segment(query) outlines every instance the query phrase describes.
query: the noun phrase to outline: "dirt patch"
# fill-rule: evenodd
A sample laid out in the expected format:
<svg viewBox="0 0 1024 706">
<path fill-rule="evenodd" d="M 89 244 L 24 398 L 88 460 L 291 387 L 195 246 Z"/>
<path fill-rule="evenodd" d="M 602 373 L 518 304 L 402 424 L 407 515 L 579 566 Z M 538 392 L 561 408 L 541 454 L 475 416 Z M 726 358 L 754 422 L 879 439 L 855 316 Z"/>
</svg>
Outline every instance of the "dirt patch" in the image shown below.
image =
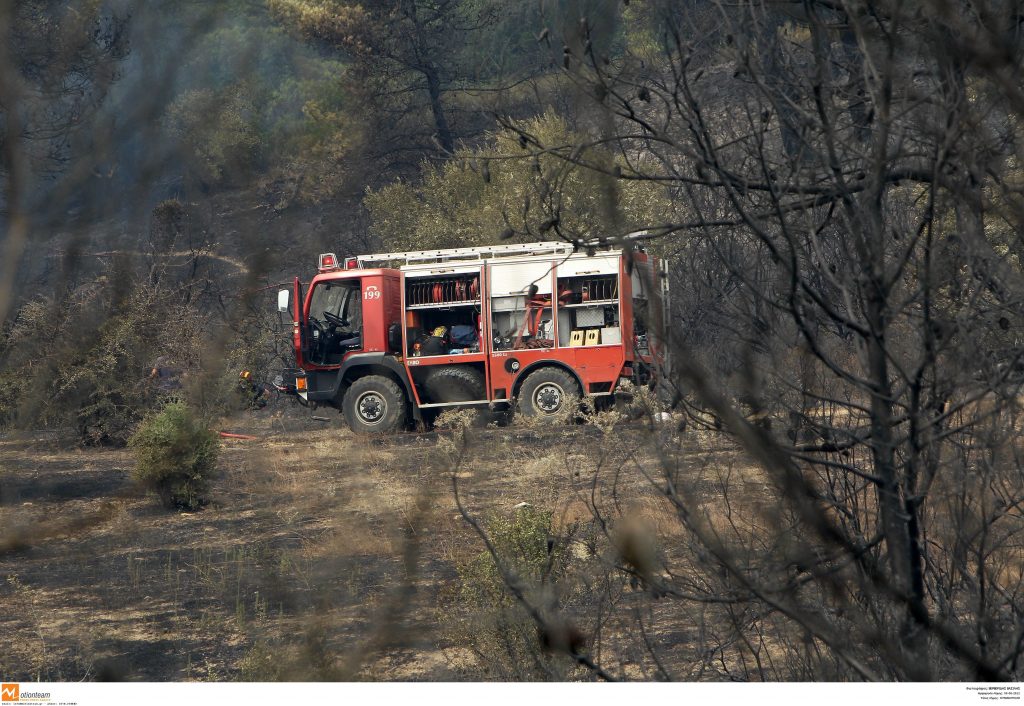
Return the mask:
<svg viewBox="0 0 1024 706">
<path fill-rule="evenodd" d="M 638 451 L 586 425 L 545 429 L 489 428 L 469 431 L 467 446 L 456 431 L 361 440 L 339 425 L 280 415 L 222 420 L 222 429 L 257 435 L 256 441 L 225 440 L 209 506 L 194 513 L 167 513 L 132 485 L 130 456 L 126 451 L 61 449 L 24 436 L 0 439 L 0 538 L 18 538 L 0 553 L 0 632 L 17 636 L 0 657 L 0 673 L 17 680 L 358 679 L 450 680 L 483 678 L 478 656 L 462 642 L 450 616 L 458 607 L 460 569 L 484 548 L 457 511 L 452 490 L 453 474 L 466 507 L 477 517 L 513 512 L 524 503 L 551 511 L 553 532 L 577 533 L 573 557 L 598 561 L 581 533 L 594 522 L 594 477 L 622 468 Z M 672 519 L 647 480 L 634 473 L 616 480 L 614 488 L 657 524 L 671 525 Z M 621 652 L 612 660 L 630 675 L 644 658 Z"/>
</svg>

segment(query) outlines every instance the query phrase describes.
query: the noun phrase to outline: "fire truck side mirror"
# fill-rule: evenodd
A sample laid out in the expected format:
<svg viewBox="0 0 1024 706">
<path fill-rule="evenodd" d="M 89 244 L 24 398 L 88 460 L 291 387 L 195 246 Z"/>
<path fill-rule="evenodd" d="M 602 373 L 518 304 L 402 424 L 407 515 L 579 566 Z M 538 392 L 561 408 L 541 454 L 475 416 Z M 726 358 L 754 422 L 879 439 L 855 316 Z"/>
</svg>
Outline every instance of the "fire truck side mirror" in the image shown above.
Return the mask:
<svg viewBox="0 0 1024 706">
<path fill-rule="evenodd" d="M 289 313 L 290 292 L 286 288 L 278 291 L 278 311 L 282 313 Z"/>
</svg>

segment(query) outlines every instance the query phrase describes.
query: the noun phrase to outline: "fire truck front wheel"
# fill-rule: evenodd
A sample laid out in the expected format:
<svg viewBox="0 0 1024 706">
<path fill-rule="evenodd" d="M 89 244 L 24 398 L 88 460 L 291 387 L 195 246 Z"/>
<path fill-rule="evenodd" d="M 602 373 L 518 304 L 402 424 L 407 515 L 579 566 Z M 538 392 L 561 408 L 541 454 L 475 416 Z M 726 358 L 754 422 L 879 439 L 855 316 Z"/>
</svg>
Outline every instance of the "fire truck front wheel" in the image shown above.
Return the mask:
<svg viewBox="0 0 1024 706">
<path fill-rule="evenodd" d="M 368 375 L 353 382 L 346 392 L 343 402 L 343 410 L 346 421 L 354 432 L 365 434 L 380 434 L 393 432 L 399 430 L 406 424 L 406 403 L 401 389 L 397 383 L 387 377 L 375 375 Z"/>
<path fill-rule="evenodd" d="M 552 419 L 563 418 L 577 409 L 581 393 L 580 388 L 574 377 L 564 370 L 554 367 L 544 367 L 530 373 L 525 380 L 519 392 L 519 408 L 525 416 Z"/>
</svg>

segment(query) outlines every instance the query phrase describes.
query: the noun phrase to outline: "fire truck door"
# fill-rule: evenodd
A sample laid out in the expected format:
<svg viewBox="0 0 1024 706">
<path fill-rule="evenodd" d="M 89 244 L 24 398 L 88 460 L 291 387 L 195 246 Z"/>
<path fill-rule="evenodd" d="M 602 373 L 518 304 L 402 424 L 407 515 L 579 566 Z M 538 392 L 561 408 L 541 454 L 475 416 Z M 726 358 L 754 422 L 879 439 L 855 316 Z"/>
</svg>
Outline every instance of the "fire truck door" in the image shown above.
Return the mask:
<svg viewBox="0 0 1024 706">
<path fill-rule="evenodd" d="M 340 365 L 346 354 L 363 349 L 363 296 L 360 279 L 348 278 L 317 281 L 310 294 L 307 315 L 310 333 L 308 360 L 315 365 L 331 367 Z"/>
<path fill-rule="evenodd" d="M 295 277 L 293 287 L 292 307 L 294 328 L 293 335 L 293 344 L 297 354 L 297 364 L 301 364 L 303 360 L 307 355 L 308 347 L 306 332 L 306 322 L 303 307 L 304 302 L 301 283 L 298 277 Z"/>
</svg>

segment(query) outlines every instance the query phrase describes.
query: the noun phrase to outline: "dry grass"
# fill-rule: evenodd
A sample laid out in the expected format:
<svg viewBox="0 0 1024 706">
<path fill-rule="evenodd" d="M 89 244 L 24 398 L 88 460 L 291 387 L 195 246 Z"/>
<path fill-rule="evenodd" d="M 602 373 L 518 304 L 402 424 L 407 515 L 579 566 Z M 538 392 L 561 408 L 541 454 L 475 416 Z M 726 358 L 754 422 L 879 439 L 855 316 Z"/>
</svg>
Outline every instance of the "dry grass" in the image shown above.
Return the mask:
<svg viewBox="0 0 1024 706">
<path fill-rule="evenodd" d="M 130 457 L 119 451 L 59 449 L 33 438 L 0 439 L 1 537 L 19 536 L 21 544 L 0 551 L 0 631 L 19 636 L 0 657 L 0 671 L 12 679 L 417 679 L 479 679 L 496 674 L 459 636 L 472 617 L 458 604 L 460 572 L 484 547 L 457 511 L 450 485 L 455 474 L 464 506 L 475 517 L 512 513 L 521 502 L 550 512 L 552 537 L 568 539 L 569 571 L 549 592 L 587 635 L 589 652 L 620 678 L 763 678 L 753 664 L 787 660 L 788 628 L 751 614 L 729 615 L 725 608 L 663 599 L 629 578 L 615 549 L 615 522 L 628 517 L 649 530 L 661 566 L 682 586 L 706 586 L 706 568 L 697 557 L 692 537 L 658 487 L 662 461 L 674 472 L 686 500 L 724 541 L 751 542 L 763 527 L 773 494 L 766 478 L 731 450 L 713 449 L 700 432 L 677 433 L 671 424 L 648 435 L 642 421 L 623 428 L 608 416 L 550 430 L 536 427 L 481 428 L 455 423 L 450 431 L 367 440 L 336 426 L 246 417 L 224 421 L 227 429 L 257 433 L 258 441 L 225 441 L 211 505 L 195 513 L 167 513 L 130 485 Z M 729 620 L 756 626 L 748 643 L 736 643 Z M 586 673 L 566 668 L 561 677 L 586 677 Z M 652 438 L 664 444 L 656 454 Z"/>
<path fill-rule="evenodd" d="M 18 538 L 0 554 L 0 631 L 20 636 L 0 658 L 0 671 L 14 679 L 73 679 L 108 677 L 156 680 L 250 678 L 269 667 L 264 653 L 274 654 L 272 676 L 290 678 L 448 679 L 478 674 L 464 648 L 446 641 L 437 599 L 457 579 L 456 567 L 479 552 L 482 547 L 458 515 L 449 489 L 453 470 L 472 512 L 507 511 L 522 501 L 554 511 L 556 530 L 590 520 L 591 512 L 578 491 L 595 470 L 594 434 L 579 426 L 551 430 L 477 429 L 458 469 L 453 465 L 459 443 L 451 433 L 367 441 L 336 427 L 285 433 L 266 423 L 258 441 L 226 441 L 210 507 L 194 513 L 165 513 L 130 484 L 130 456 L 120 451 L 56 449 L 39 438 L 8 438 L 0 446 L 4 491 L 0 514 L 3 538 Z M 409 577 L 415 590 L 396 612 L 393 600 Z M 412 541 L 416 548 L 414 575 L 407 576 L 405 555 Z M 230 420 L 235 431 L 247 430 L 253 419 Z"/>
</svg>

